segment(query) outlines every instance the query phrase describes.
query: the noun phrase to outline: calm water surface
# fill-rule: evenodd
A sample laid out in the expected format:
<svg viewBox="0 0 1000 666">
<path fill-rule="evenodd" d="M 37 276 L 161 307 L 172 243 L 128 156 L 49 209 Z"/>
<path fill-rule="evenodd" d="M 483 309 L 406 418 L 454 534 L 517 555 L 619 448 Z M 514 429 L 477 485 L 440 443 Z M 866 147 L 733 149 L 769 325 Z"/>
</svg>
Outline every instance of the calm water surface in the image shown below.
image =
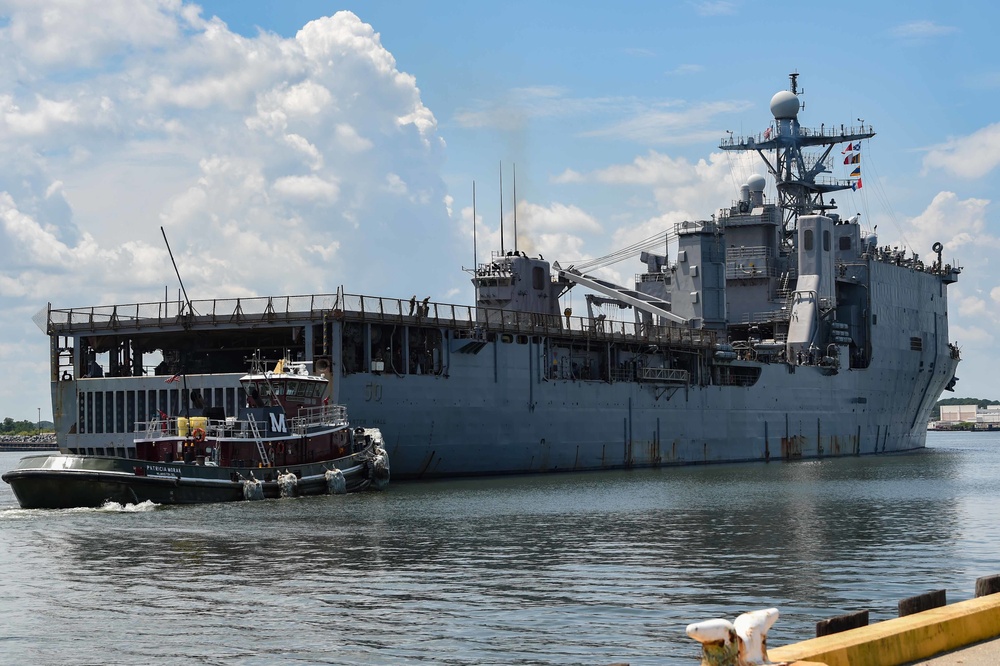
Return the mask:
<svg viewBox="0 0 1000 666">
<path fill-rule="evenodd" d="M 873 621 L 894 617 L 899 598 L 946 587 L 949 602 L 972 598 L 976 577 L 1000 573 L 1000 433 L 929 433 L 929 450 L 922 454 L 798 462 L 392 485 L 383 493 L 177 508 L 145 506 L 103 510 L 21 511 L 6 484 L 0 484 L 0 657 L 4 663 L 432 664 L 698 664 L 699 647 L 683 634 L 687 623 L 775 605 L 782 614 L 768 641 L 775 646 L 813 636 L 816 620 L 868 607 Z M 0 470 L 8 470 L 22 454 L 0 453 Z"/>
</svg>

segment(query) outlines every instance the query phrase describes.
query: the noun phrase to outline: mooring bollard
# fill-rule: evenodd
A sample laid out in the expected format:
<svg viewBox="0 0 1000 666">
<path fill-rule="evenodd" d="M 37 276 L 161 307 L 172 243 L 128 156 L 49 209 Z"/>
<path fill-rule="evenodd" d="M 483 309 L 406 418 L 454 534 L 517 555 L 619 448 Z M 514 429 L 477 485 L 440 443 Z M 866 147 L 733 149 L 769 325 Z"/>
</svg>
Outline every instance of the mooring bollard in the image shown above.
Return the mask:
<svg viewBox="0 0 1000 666">
<path fill-rule="evenodd" d="M 942 590 L 936 590 L 904 599 L 898 602 L 898 616 L 902 617 L 934 608 L 941 607 L 946 605 L 946 592 L 943 588 Z"/>
<path fill-rule="evenodd" d="M 975 592 L 975 597 L 979 597 L 997 593 L 1000 593 L 1000 575 L 993 575 L 976 579 Z"/>
<path fill-rule="evenodd" d="M 833 617 L 820 621 L 816 623 L 816 637 L 820 637 L 837 633 L 869 625 L 869 611 L 865 610 Z"/>
<path fill-rule="evenodd" d="M 686 629 L 688 636 L 702 643 L 702 666 L 758 666 L 768 663 L 766 648 L 766 634 L 780 615 L 777 608 L 768 608 L 741 614 L 733 623 L 721 618 L 714 619 L 688 625 Z"/>
</svg>

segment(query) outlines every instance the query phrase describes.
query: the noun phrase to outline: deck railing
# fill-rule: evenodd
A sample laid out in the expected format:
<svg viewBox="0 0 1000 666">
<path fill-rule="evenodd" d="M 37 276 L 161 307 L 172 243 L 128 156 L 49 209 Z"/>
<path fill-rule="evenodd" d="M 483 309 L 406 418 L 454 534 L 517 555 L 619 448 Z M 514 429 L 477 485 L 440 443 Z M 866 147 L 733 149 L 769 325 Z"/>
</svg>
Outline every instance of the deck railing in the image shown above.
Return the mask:
<svg viewBox="0 0 1000 666">
<path fill-rule="evenodd" d="M 48 315 L 48 335 L 158 328 L 195 328 L 242 324 L 317 321 L 330 319 L 464 328 L 474 333 L 485 332 L 537 335 L 566 335 L 604 340 L 621 340 L 703 347 L 715 344 L 714 331 L 670 326 L 652 326 L 626 321 L 594 320 L 588 318 L 534 313 L 500 309 L 340 293 L 297 296 L 265 297 L 193 301 L 190 308 L 179 302 L 163 302 L 62 309 L 50 308 Z"/>
</svg>

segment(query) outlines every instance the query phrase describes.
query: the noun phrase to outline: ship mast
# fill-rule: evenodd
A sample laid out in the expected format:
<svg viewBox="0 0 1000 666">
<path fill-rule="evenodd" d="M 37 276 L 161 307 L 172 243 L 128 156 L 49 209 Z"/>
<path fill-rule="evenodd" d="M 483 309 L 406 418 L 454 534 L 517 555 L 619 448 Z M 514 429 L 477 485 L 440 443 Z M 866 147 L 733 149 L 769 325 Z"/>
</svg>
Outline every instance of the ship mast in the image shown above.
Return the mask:
<svg viewBox="0 0 1000 666">
<path fill-rule="evenodd" d="M 848 179 L 816 178 L 821 174 L 831 172 L 830 152 L 838 143 L 859 141 L 876 136 L 870 125 L 850 126 L 841 125 L 837 128 L 802 128 L 796 118 L 801 105 L 798 95 L 803 92 L 797 86 L 798 73 L 790 73 L 790 90 L 778 92 L 772 98 L 769 106 L 776 123 L 762 133 L 744 137 L 731 137 L 722 141 L 720 149 L 730 151 L 756 151 L 775 180 L 778 196 L 778 205 L 783 211 L 783 233 L 786 240 L 793 234 L 799 216 L 821 213 L 836 207 L 832 200 L 828 204 L 823 197 L 828 193 L 854 188 L 854 182 Z M 819 147 L 820 152 L 804 153 L 803 148 Z"/>
</svg>

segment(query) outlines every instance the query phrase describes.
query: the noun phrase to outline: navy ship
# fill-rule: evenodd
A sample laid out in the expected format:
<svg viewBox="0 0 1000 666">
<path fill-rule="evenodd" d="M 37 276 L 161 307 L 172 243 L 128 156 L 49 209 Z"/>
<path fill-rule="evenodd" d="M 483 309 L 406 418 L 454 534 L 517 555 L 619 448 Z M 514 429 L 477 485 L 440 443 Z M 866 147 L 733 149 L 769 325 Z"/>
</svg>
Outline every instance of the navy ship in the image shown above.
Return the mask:
<svg viewBox="0 0 1000 666">
<path fill-rule="evenodd" d="M 351 294 L 340 288 L 329 294 L 190 301 L 185 300 L 68 308 L 46 307 L 38 319 L 50 337 L 53 411 L 60 449 L 66 454 L 135 456 L 135 437 L 152 418 L 193 414 L 190 392 L 196 391 L 203 407 L 223 416 L 236 416 L 249 400 L 239 383 L 249 357 L 291 358 L 330 378 L 331 400 L 348 406 L 356 422 L 381 429 L 396 479 L 652 467 L 685 464 L 803 459 L 906 451 L 924 447 L 929 413 L 942 391 L 953 386 L 960 353 L 948 340 L 947 286 L 957 281 L 961 268 L 943 262 L 938 242 L 926 262 L 914 253 L 881 246 L 857 219 L 841 217 L 832 194 L 858 186 L 858 180 L 832 177 L 834 147 L 859 145 L 875 136 L 870 126 L 800 127 L 800 93 L 793 73 L 790 87 L 771 98 L 771 124 L 759 135 L 724 138 L 721 149 L 758 153 L 777 191 L 776 201 L 767 201 L 765 176 L 752 176 L 731 203 L 706 219 L 680 223 L 660 236 L 657 248 L 677 248 L 672 256 L 647 250 L 638 255 L 644 267 L 631 286 L 617 285 L 585 272 L 583 266 L 565 266 L 519 252 L 496 252 L 470 270 L 477 297 L 473 305 Z M 559 302 L 573 287 L 586 292 L 587 313 L 574 314 Z"/>
</svg>

